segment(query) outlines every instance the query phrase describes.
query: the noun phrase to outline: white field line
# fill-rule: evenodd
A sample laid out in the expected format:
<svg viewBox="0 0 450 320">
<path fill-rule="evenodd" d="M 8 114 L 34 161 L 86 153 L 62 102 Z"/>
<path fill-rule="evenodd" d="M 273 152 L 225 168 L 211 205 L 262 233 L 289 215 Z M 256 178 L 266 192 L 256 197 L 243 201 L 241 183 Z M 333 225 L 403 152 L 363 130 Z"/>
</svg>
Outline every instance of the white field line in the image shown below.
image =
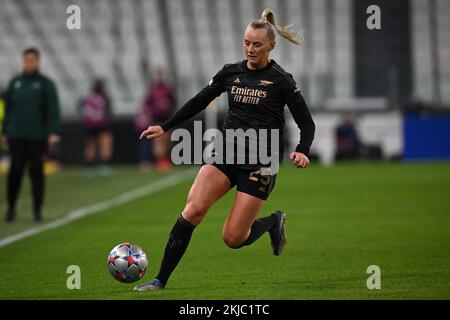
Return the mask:
<svg viewBox="0 0 450 320">
<path fill-rule="evenodd" d="M 137 198 L 152 194 L 178 184 L 191 177 L 193 177 L 195 170 L 186 170 L 158 180 L 115 197 L 89 206 L 77 209 L 58 219 L 48 223 L 28 229 L 13 235 L 0 239 L 0 248 L 15 242 L 40 233 L 63 226 L 86 216 L 100 212 L 115 206 L 121 205 Z"/>
</svg>

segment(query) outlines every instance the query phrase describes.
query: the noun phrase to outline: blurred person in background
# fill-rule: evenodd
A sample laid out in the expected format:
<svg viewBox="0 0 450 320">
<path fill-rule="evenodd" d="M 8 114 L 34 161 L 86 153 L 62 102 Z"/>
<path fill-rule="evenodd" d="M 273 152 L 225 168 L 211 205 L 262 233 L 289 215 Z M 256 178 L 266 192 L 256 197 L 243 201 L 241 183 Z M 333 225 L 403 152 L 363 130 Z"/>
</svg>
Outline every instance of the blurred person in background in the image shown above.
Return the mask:
<svg viewBox="0 0 450 320">
<path fill-rule="evenodd" d="M 172 88 L 165 82 L 163 71 L 158 70 L 155 75 L 154 81 L 150 87 L 144 102 L 143 108 L 148 110 L 150 120 L 152 125 L 158 125 L 163 123 L 169 119 L 172 115 L 175 101 L 174 100 L 174 96 Z M 153 156 L 155 157 L 156 165 L 156 170 L 159 172 L 164 172 L 170 170 L 171 166 L 170 156 L 169 153 L 171 144 L 170 135 L 164 135 L 152 140 L 152 146 Z"/>
<path fill-rule="evenodd" d="M 5 93 L 3 89 L 3 88 L 0 87 L 0 132 L 3 132 L 2 125 L 3 125 L 3 121 L 5 114 L 5 101 L 4 97 Z M 6 149 L 6 145 L 3 143 L 3 139 L 0 139 L 0 174 L 5 174 L 7 169 L 4 162 L 4 153 Z"/>
<path fill-rule="evenodd" d="M 359 158 L 360 154 L 360 141 L 355 124 L 355 113 L 349 112 L 343 115 L 341 122 L 337 127 L 335 131 L 336 143 L 336 160 L 353 159 Z"/>
<path fill-rule="evenodd" d="M 412 96 L 408 103 L 404 106 L 403 110 L 404 114 L 409 115 L 422 115 L 426 113 L 426 107 L 424 103 L 420 97 L 418 96 Z"/>
<path fill-rule="evenodd" d="M 5 96 L 5 116 L 3 124 L 3 143 L 7 143 L 11 158 L 11 163 L 7 180 L 7 196 L 8 206 L 6 214 L 6 222 L 13 222 L 16 216 L 16 202 L 20 190 L 23 173 L 28 163 L 31 181 L 33 201 L 33 211 L 35 222 L 42 221 L 42 208 L 44 196 L 44 185 L 43 156 L 48 148 L 53 148 L 60 140 L 60 115 L 57 91 L 53 81 L 39 72 L 40 52 L 34 48 L 28 48 L 23 53 L 23 72 L 12 79 L 9 84 Z"/>
<path fill-rule="evenodd" d="M 113 147 L 113 136 L 111 130 L 111 124 L 112 114 L 111 101 L 105 87 L 103 80 L 97 78 L 93 84 L 91 92 L 83 98 L 80 105 L 81 119 L 84 126 L 86 135 L 84 152 L 85 170 L 85 175 L 90 178 L 95 176 L 97 160 L 98 158 L 99 162 L 97 168 L 99 173 L 103 176 L 109 176 L 114 172 L 109 165 L 111 160 Z"/>
</svg>

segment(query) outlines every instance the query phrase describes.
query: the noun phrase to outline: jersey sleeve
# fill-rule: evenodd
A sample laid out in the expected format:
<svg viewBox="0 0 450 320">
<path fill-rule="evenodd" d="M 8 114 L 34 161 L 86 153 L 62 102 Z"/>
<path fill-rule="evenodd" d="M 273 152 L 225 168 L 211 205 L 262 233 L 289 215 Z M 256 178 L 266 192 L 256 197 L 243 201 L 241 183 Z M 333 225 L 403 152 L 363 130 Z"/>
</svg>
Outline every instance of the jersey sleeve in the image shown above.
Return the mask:
<svg viewBox="0 0 450 320">
<path fill-rule="evenodd" d="M 305 101 L 301 93 L 300 89 L 298 85 L 293 78 L 289 73 L 287 76 L 286 83 L 284 88 L 284 92 L 286 100 L 286 103 L 297 125 L 300 130 L 300 139 L 295 151 L 300 152 L 308 156 L 314 138 L 315 132 L 315 124 L 312 118 L 311 114 Z"/>
<path fill-rule="evenodd" d="M 10 81 L 10 82 L 5 92 L 4 97 L 4 102 L 5 106 L 3 123 L 2 128 L 2 134 L 6 136 L 8 135 L 7 129 L 9 124 L 9 118 L 11 111 L 12 106 L 11 105 L 11 98 L 13 87 L 13 85 L 16 79 L 15 78 Z"/>
<path fill-rule="evenodd" d="M 166 132 L 176 126 L 188 120 L 205 109 L 209 104 L 211 102 L 223 92 L 225 91 L 225 82 L 226 72 L 225 70 L 226 66 L 224 66 L 211 80 L 203 89 L 187 102 L 167 121 L 161 125 L 162 129 Z"/>
<path fill-rule="evenodd" d="M 60 115 L 59 100 L 56 87 L 52 81 L 48 80 L 46 84 L 46 98 L 47 102 L 48 132 L 50 134 L 60 134 L 61 130 L 60 125 Z"/>
</svg>

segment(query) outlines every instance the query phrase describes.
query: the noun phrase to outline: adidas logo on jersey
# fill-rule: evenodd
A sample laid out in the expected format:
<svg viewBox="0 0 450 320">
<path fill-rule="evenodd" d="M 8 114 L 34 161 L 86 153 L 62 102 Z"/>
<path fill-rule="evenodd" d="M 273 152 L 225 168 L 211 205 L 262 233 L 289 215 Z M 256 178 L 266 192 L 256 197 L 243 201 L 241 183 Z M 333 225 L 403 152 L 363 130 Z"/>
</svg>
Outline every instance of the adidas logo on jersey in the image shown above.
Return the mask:
<svg viewBox="0 0 450 320">
<path fill-rule="evenodd" d="M 233 82 L 234 83 L 240 83 L 240 80 L 238 76 Z"/>
</svg>

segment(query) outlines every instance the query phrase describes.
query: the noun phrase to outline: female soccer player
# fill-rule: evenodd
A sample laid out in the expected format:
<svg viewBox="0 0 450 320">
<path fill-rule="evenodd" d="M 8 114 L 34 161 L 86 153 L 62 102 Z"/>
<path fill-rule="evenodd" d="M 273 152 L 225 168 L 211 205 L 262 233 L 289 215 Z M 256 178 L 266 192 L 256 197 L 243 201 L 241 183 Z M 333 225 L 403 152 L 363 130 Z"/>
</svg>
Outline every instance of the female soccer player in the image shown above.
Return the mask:
<svg viewBox="0 0 450 320">
<path fill-rule="evenodd" d="M 169 120 L 159 126 L 151 126 L 142 132 L 140 138 L 152 139 L 160 136 L 175 126 L 189 119 L 206 108 L 210 102 L 226 90 L 229 98 L 229 110 L 223 126 L 223 132 L 227 129 L 278 129 L 281 133 L 284 126 L 284 106 L 287 104 L 301 132 L 301 139 L 295 151 L 289 153 L 295 167 L 306 168 L 309 164 L 308 153 L 314 137 L 315 125 L 305 102 L 291 74 L 287 73 L 273 60 L 269 59 L 269 52 L 275 48 L 275 30 L 280 35 L 295 44 L 301 43 L 294 33 L 276 24 L 273 12 L 265 8 L 260 19 L 250 23 L 245 30 L 243 48 L 246 59 L 238 63 L 225 65 L 213 78 L 209 84 L 190 100 Z M 185 207 L 172 229 L 170 233 L 159 272 L 155 278 L 149 282 L 135 287 L 134 291 L 158 290 L 164 288 L 171 274 L 179 262 L 187 247 L 194 229 L 203 219 L 211 206 L 236 185 L 237 191 L 233 207 L 223 227 L 223 240 L 230 248 L 238 248 L 249 245 L 262 236 L 265 232 L 269 232 L 274 255 L 280 255 L 286 242 L 285 223 L 285 214 L 279 210 L 267 217 L 255 219 L 273 188 L 275 183 L 276 174 L 264 175 L 261 168 L 236 164 L 203 164 L 190 190 Z M 281 142 L 278 150 L 281 159 L 283 153 Z"/>
</svg>

